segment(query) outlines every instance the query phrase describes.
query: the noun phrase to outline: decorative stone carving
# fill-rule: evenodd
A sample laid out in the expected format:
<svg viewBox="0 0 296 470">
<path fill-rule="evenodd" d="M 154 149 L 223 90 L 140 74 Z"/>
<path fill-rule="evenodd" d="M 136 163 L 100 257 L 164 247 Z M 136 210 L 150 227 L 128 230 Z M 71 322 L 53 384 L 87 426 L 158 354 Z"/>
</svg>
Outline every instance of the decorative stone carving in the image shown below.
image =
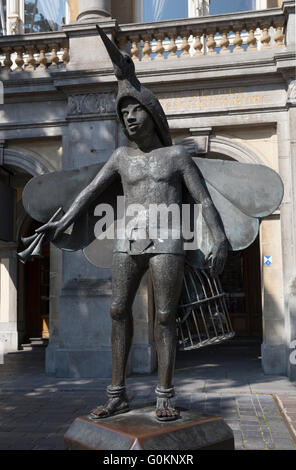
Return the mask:
<svg viewBox="0 0 296 470">
<path fill-rule="evenodd" d="M 288 87 L 287 96 L 287 103 L 290 104 L 296 105 L 296 80 L 291 80 Z"/>
<path fill-rule="evenodd" d="M 68 107 L 67 114 L 73 116 L 91 114 L 96 114 L 103 115 L 114 114 L 116 110 L 115 103 L 115 97 L 113 93 L 90 93 L 88 94 L 78 94 L 69 96 L 68 103 Z"/>
<path fill-rule="evenodd" d="M 9 34 L 14 35 L 20 34 L 20 18 L 17 16 L 13 16 L 9 18 L 8 19 L 8 28 Z"/>
</svg>

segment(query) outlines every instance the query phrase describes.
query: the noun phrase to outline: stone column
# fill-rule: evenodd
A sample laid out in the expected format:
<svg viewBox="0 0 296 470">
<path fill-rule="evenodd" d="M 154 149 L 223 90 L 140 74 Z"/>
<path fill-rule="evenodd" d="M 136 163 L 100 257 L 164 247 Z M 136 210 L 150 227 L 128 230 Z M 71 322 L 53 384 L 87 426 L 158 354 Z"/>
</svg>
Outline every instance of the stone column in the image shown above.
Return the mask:
<svg viewBox="0 0 296 470">
<path fill-rule="evenodd" d="M 49 313 L 49 327 L 50 333 L 49 344 L 46 349 L 46 374 L 54 374 L 56 370 L 55 352 L 59 345 L 59 332 L 58 328 L 59 310 L 59 297 L 61 293 L 62 283 L 62 251 L 57 248 L 52 243 L 50 246 L 50 290 Z"/>
<path fill-rule="evenodd" d="M 20 7 L 22 6 L 20 0 L 7 0 L 7 34 L 10 35 L 22 34 L 23 32 L 22 10 L 24 10 Z"/>
<path fill-rule="evenodd" d="M 76 21 L 83 22 L 94 22 L 103 18 L 111 17 L 111 0 L 79 0 L 79 13 Z"/>
<path fill-rule="evenodd" d="M 210 1 L 208 0 L 188 0 L 188 17 L 197 17 L 209 15 Z"/>
<path fill-rule="evenodd" d="M 17 314 L 17 268 L 16 245 L 15 243 L 3 243 L 0 244 L 0 322 L 0 341 L 4 343 L 4 352 L 16 351 L 18 348 Z"/>
<path fill-rule="evenodd" d="M 267 217 L 262 220 L 260 230 L 261 257 L 262 267 L 261 272 L 263 291 L 262 301 L 263 311 L 263 342 L 261 347 L 262 357 L 262 365 L 263 369 L 266 374 L 286 374 L 285 313 L 284 303 L 283 280 L 281 233 L 281 222 L 279 213 L 271 216 Z M 263 265 L 264 256 L 272 256 L 272 264 L 269 266 Z"/>
<path fill-rule="evenodd" d="M 292 48 L 294 51 L 295 43 L 295 29 L 296 25 L 295 4 L 294 0 L 285 0 L 282 5 L 282 8 L 285 15 L 287 19 L 286 32 L 286 43 L 288 48 Z"/>
<path fill-rule="evenodd" d="M 296 222 L 295 218 L 296 210 L 296 194 L 295 190 L 296 186 L 296 164 L 295 160 L 296 152 L 296 81 L 293 74 L 289 81 L 287 97 L 287 103 L 289 111 L 289 155 L 291 164 L 290 168 L 292 191 L 291 190 L 292 198 L 292 207 L 293 215 L 292 220 L 293 222 L 292 231 L 295 237 L 296 229 Z M 293 268 L 288 287 L 288 298 L 289 306 L 288 311 L 287 332 L 288 336 L 287 340 L 288 356 L 288 375 L 292 380 L 296 380 L 296 362 L 291 360 L 291 354 L 293 350 L 296 338 L 296 271 L 295 267 L 296 259 L 295 243 L 294 245 Z"/>
</svg>

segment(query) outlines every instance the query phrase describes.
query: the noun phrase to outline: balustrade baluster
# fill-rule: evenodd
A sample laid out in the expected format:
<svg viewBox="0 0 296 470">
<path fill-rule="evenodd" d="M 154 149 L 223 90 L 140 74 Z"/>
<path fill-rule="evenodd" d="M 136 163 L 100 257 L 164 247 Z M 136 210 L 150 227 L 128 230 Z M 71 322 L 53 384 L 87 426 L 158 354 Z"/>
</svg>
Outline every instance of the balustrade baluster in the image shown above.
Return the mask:
<svg viewBox="0 0 296 470">
<path fill-rule="evenodd" d="M 248 45 L 247 52 L 257 51 L 257 40 L 255 36 L 256 26 L 255 24 L 249 24 L 251 25 L 247 25 L 248 35 L 247 41 L 246 42 Z"/>
<path fill-rule="evenodd" d="M 262 49 L 264 49 L 271 48 L 270 41 L 271 41 L 271 37 L 269 33 L 269 30 L 270 24 L 262 24 L 261 29 L 262 29 L 261 44 Z"/>
<path fill-rule="evenodd" d="M 230 51 L 229 46 L 230 42 L 227 35 L 228 35 L 229 29 L 230 28 L 226 27 L 221 29 L 221 35 L 220 48 L 221 46 L 220 54 L 226 54 L 230 53 Z"/>
<path fill-rule="evenodd" d="M 182 42 L 181 47 L 182 53 L 180 57 L 181 58 L 183 59 L 184 58 L 190 57 L 189 51 L 190 47 L 190 44 L 188 43 L 188 39 L 190 35 L 190 31 L 186 30 L 180 32 L 180 34 L 182 38 Z"/>
<path fill-rule="evenodd" d="M 243 28 L 244 27 L 240 24 L 236 24 L 235 26 L 234 24 L 233 30 L 235 34 L 235 39 L 234 37 L 233 45 L 235 46 L 233 52 L 236 53 L 241 53 L 245 50 L 242 47 L 243 41 L 241 37 L 241 32 Z"/>
<path fill-rule="evenodd" d="M 164 60 L 164 54 L 163 56 L 164 51 L 163 42 L 164 37 L 164 33 L 158 33 L 154 35 L 157 41 L 157 45 L 156 46 L 155 51 L 157 54 L 155 58 L 155 60 Z"/>
<path fill-rule="evenodd" d="M 215 51 L 216 43 L 215 39 L 214 38 L 216 31 L 216 30 L 209 31 L 208 29 L 208 35 L 207 46 L 208 50 L 207 54 L 212 55 L 216 55 L 217 53 L 217 51 Z"/>
<path fill-rule="evenodd" d="M 59 44 L 53 44 L 49 47 L 51 47 L 51 51 L 50 62 L 49 69 L 58 68 L 59 59 L 57 55 L 57 51 L 60 49 Z"/>
<path fill-rule="evenodd" d="M 127 52 L 126 47 L 128 40 L 127 42 L 127 37 L 122 35 L 120 35 L 117 39 L 119 49 L 124 53 L 126 53 Z"/>
<path fill-rule="evenodd" d="M 275 43 L 275 47 L 283 47 L 285 46 L 284 41 L 283 26 L 283 22 L 279 21 L 280 22 L 274 22 L 274 27 L 276 30 L 276 32 L 274 38 Z"/>
<path fill-rule="evenodd" d="M 15 50 L 17 54 L 17 56 L 15 60 L 15 62 L 17 66 L 14 70 L 18 72 L 23 71 L 23 67 L 24 63 L 23 56 L 24 48 L 21 46 L 17 46 L 19 47 L 15 47 Z"/>
<path fill-rule="evenodd" d="M 131 50 L 130 51 L 133 61 L 139 61 L 139 59 L 140 49 L 138 48 L 139 36 L 140 35 L 130 35 L 129 38 L 132 44 Z"/>
<path fill-rule="evenodd" d="M 47 46 L 44 44 L 40 44 L 42 45 L 37 45 L 37 48 L 39 52 L 39 57 L 37 62 L 38 66 L 37 70 L 39 71 L 46 70 L 48 62 L 45 54 L 47 50 Z"/>
<path fill-rule="evenodd" d="M 69 64 L 70 59 L 69 48 L 68 44 L 67 44 L 63 46 L 63 55 L 62 57 L 63 65 L 61 66 L 66 67 L 67 67 L 68 62 Z"/>
<path fill-rule="evenodd" d="M 144 34 L 141 36 L 144 43 L 144 45 L 142 51 L 143 54 L 142 61 L 151 61 L 152 59 L 151 55 L 152 51 L 152 49 L 150 43 L 152 39 L 152 35 L 150 34 Z"/>
<path fill-rule="evenodd" d="M 35 67 L 36 61 L 34 57 L 34 53 L 36 52 L 36 47 L 33 45 L 29 45 L 28 47 L 27 45 L 28 56 L 25 66 L 25 70 L 30 71 L 34 71 L 35 69 Z"/>
<path fill-rule="evenodd" d="M 3 64 L 5 69 L 11 71 L 12 71 L 11 68 L 13 64 L 12 60 L 11 59 L 12 49 L 9 47 L 3 47 L 2 49 L 3 53 L 4 51 L 5 57 Z"/>
<path fill-rule="evenodd" d="M 169 52 L 168 59 L 177 59 L 178 57 L 178 55 L 176 53 L 177 49 L 176 40 L 177 36 L 177 32 L 175 30 L 168 32 L 168 36 L 170 40 L 170 43 L 168 49 Z"/>
<path fill-rule="evenodd" d="M 201 31 L 195 31 L 194 34 L 195 41 L 193 46 L 195 50 L 194 56 L 196 56 L 203 55 L 202 51 L 203 47 L 203 45 L 201 41 L 201 36 L 202 38 L 203 32 Z"/>
</svg>

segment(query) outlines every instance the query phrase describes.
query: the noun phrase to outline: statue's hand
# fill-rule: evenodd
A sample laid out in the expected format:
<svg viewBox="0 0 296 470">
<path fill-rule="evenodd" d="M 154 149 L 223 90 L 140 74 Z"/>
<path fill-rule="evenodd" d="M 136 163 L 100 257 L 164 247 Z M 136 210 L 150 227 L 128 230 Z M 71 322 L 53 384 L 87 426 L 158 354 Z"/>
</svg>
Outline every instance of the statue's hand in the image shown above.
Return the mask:
<svg viewBox="0 0 296 470">
<path fill-rule="evenodd" d="M 58 221 L 56 222 L 49 222 L 47 223 L 35 230 L 36 233 L 41 233 L 45 234 L 46 238 L 51 241 L 55 240 L 61 236 L 65 229 L 65 228 L 61 222 L 62 221 Z"/>
<path fill-rule="evenodd" d="M 228 242 L 226 238 L 221 240 L 214 242 L 213 248 L 211 253 L 208 258 L 208 261 L 210 261 L 210 272 L 213 277 L 215 277 L 223 272 L 225 264 L 227 259 L 228 249 Z"/>
</svg>

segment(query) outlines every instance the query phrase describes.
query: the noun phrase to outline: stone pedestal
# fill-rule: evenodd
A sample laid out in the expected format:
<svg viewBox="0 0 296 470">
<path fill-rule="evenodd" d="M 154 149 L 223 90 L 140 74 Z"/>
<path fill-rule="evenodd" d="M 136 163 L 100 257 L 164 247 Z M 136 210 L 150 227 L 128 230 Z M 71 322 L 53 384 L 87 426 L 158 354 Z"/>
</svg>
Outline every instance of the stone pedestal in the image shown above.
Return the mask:
<svg viewBox="0 0 296 470">
<path fill-rule="evenodd" d="M 180 417 L 177 421 L 165 422 L 158 422 L 155 416 L 155 407 L 147 405 L 124 414 L 118 415 L 95 422 L 85 417 L 76 418 L 64 436 L 65 448 L 69 450 L 170 450 L 234 450 L 234 441 L 233 432 L 221 417 L 203 415 L 195 411 L 180 409 Z"/>
</svg>

